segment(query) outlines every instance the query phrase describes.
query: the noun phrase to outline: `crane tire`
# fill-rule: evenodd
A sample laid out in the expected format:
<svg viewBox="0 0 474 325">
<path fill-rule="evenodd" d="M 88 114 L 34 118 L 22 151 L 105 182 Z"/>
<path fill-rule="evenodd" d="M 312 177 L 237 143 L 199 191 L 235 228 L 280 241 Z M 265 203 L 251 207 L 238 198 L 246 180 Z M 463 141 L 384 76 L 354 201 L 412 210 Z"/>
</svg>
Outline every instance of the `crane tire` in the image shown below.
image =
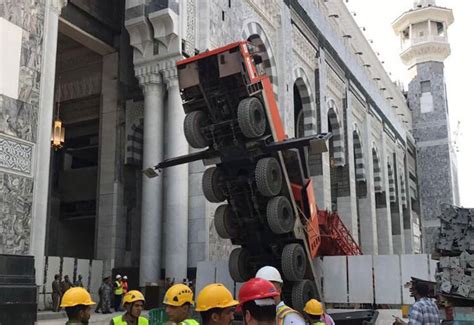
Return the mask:
<svg viewBox="0 0 474 325">
<path fill-rule="evenodd" d="M 286 245 L 283 249 L 281 259 L 281 264 L 283 273 L 286 279 L 290 281 L 298 281 L 303 279 L 306 272 L 306 256 L 305 251 L 302 245 L 298 243 L 292 243 Z"/>
<path fill-rule="evenodd" d="M 215 203 L 219 203 L 224 201 L 225 197 L 224 193 L 221 188 L 219 182 L 221 181 L 222 175 L 221 171 L 216 167 L 212 167 L 205 170 L 203 174 L 202 183 L 202 187 L 203 193 L 206 199 L 210 202 Z"/>
<path fill-rule="evenodd" d="M 278 234 L 284 234 L 289 232 L 293 230 L 295 222 L 294 213 L 293 209 L 289 200 L 284 196 L 278 196 L 269 200 L 267 207 L 266 215 L 268 224 L 273 233 Z"/>
<path fill-rule="evenodd" d="M 256 138 L 261 136 L 264 134 L 266 127 L 266 122 L 265 111 L 262 104 L 258 98 L 254 97 L 249 97 L 244 99 L 240 102 L 238 106 L 237 117 L 239 126 L 241 130 L 245 137 L 250 138 Z"/>
<path fill-rule="evenodd" d="M 318 298 L 316 286 L 312 281 L 308 280 L 301 280 L 293 284 L 291 295 L 291 300 L 293 308 L 301 312 L 302 312 L 307 301 L 311 299 L 316 299 Z"/>
<path fill-rule="evenodd" d="M 201 111 L 193 111 L 188 114 L 185 117 L 183 126 L 184 132 L 185 137 L 190 146 L 194 148 L 199 149 L 205 148 L 209 146 L 210 142 L 203 134 L 202 129 L 206 120 L 207 120 L 207 116 L 205 112 Z"/>
<path fill-rule="evenodd" d="M 236 216 L 232 210 L 231 206 L 227 204 L 219 206 L 216 210 L 214 217 L 214 223 L 216 231 L 220 237 L 226 239 L 230 239 L 237 238 L 239 234 L 239 226 L 236 219 Z"/>
<path fill-rule="evenodd" d="M 266 158 L 260 159 L 257 163 L 255 171 L 255 176 L 256 184 L 258 189 L 261 194 L 267 197 L 272 197 L 277 195 L 281 190 L 283 181 L 282 178 L 282 174 L 280 165 L 277 160 L 273 157 Z"/>
<path fill-rule="evenodd" d="M 246 281 L 250 279 L 251 275 L 249 271 L 250 267 L 248 261 L 250 256 L 248 252 L 245 248 L 240 247 L 234 249 L 231 253 L 229 257 L 229 272 L 232 278 L 235 282 L 239 282 L 241 283 Z"/>
</svg>

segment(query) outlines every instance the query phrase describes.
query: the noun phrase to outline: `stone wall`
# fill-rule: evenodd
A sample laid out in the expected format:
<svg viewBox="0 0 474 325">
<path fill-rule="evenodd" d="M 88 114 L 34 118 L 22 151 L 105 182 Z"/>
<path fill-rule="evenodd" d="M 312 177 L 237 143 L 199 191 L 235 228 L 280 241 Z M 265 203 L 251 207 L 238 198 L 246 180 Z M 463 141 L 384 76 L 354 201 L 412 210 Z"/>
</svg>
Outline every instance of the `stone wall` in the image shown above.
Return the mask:
<svg viewBox="0 0 474 325">
<path fill-rule="evenodd" d="M 5 0 L 0 5 L 0 22 L 5 29 L 13 32 L 8 35 L 1 35 L 0 40 L 2 49 L 13 47 L 20 43 L 19 55 L 12 52 L 0 62 L 0 108 L 0 253 L 15 254 L 29 254 L 30 250 L 32 217 L 34 149 L 37 137 L 39 102 L 43 36 L 44 10 L 44 0 L 29 1 L 25 0 Z M 5 85 L 10 85 L 18 83 L 18 89 L 11 89 L 7 92 Z"/>
</svg>

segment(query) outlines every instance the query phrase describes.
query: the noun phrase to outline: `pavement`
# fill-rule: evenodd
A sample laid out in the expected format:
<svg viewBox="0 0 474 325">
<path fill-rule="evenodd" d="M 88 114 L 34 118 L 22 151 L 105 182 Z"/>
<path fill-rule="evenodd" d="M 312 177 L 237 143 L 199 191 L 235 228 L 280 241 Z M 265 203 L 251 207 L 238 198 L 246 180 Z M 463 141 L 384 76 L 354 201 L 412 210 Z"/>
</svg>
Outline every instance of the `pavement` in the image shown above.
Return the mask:
<svg viewBox="0 0 474 325">
<path fill-rule="evenodd" d="M 64 325 L 67 321 L 67 317 L 65 311 L 58 312 L 46 311 L 38 312 L 38 320 L 36 324 L 41 325 Z M 89 319 L 89 324 L 105 325 L 109 325 L 112 318 L 119 315 L 123 314 L 125 312 L 115 312 L 110 314 L 106 314 L 96 313 L 92 310 L 90 321 Z M 148 317 L 148 311 L 143 311 L 141 316 Z"/>
</svg>

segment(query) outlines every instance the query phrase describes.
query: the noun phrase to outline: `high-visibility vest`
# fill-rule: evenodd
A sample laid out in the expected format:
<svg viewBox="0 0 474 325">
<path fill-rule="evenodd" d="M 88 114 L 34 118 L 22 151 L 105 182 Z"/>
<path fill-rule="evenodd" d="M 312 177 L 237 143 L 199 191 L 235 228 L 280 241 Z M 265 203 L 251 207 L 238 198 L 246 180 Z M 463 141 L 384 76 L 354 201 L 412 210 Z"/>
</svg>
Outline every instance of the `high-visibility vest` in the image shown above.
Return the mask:
<svg viewBox="0 0 474 325">
<path fill-rule="evenodd" d="M 118 281 L 115 282 L 114 294 L 117 295 L 122 295 L 123 293 L 123 288 L 120 282 Z"/>
<path fill-rule="evenodd" d="M 127 322 L 123 320 L 123 315 L 120 315 L 115 317 L 114 316 L 113 321 L 114 325 L 125 325 L 129 324 Z M 148 319 L 145 318 L 140 316 L 138 320 L 138 325 L 147 325 L 149 324 Z"/>
<path fill-rule="evenodd" d="M 313 323 L 311 324 L 313 325 L 325 325 L 325 323 L 320 321 Z"/>
<path fill-rule="evenodd" d="M 284 320 L 285 316 L 291 313 L 294 313 L 299 314 L 297 311 L 288 306 L 284 305 L 283 305 L 279 307 L 278 306 L 276 314 L 277 318 L 277 324 L 279 325 L 283 325 Z"/>
<path fill-rule="evenodd" d="M 179 323 L 179 325 L 199 325 L 199 322 L 195 321 L 197 320 L 191 319 L 187 319 Z"/>
</svg>

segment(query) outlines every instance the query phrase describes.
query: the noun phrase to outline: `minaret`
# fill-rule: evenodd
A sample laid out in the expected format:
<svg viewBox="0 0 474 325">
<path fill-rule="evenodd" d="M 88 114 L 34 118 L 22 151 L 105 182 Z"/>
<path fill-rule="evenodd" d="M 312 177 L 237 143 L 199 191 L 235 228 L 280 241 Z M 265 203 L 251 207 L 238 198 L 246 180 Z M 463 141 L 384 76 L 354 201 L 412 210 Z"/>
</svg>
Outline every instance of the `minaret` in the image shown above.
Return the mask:
<svg viewBox="0 0 474 325">
<path fill-rule="evenodd" d="M 393 22 L 392 27 L 401 40 L 401 58 L 403 63 L 408 66 L 411 78 L 408 93 L 408 103 L 413 119 L 413 133 L 416 143 L 417 167 L 416 180 L 411 180 L 418 183 L 420 192 L 418 198 L 411 201 L 415 208 L 419 205 L 421 216 L 423 245 L 426 253 L 430 253 L 434 249 L 433 236 L 439 224 L 440 207 L 442 203 L 459 204 L 456 159 L 451 141 L 448 108 L 444 72 L 444 61 L 450 54 L 447 30 L 454 20 L 452 10 L 436 5 L 434 0 L 416 0 L 412 10 L 406 12 Z"/>
</svg>

